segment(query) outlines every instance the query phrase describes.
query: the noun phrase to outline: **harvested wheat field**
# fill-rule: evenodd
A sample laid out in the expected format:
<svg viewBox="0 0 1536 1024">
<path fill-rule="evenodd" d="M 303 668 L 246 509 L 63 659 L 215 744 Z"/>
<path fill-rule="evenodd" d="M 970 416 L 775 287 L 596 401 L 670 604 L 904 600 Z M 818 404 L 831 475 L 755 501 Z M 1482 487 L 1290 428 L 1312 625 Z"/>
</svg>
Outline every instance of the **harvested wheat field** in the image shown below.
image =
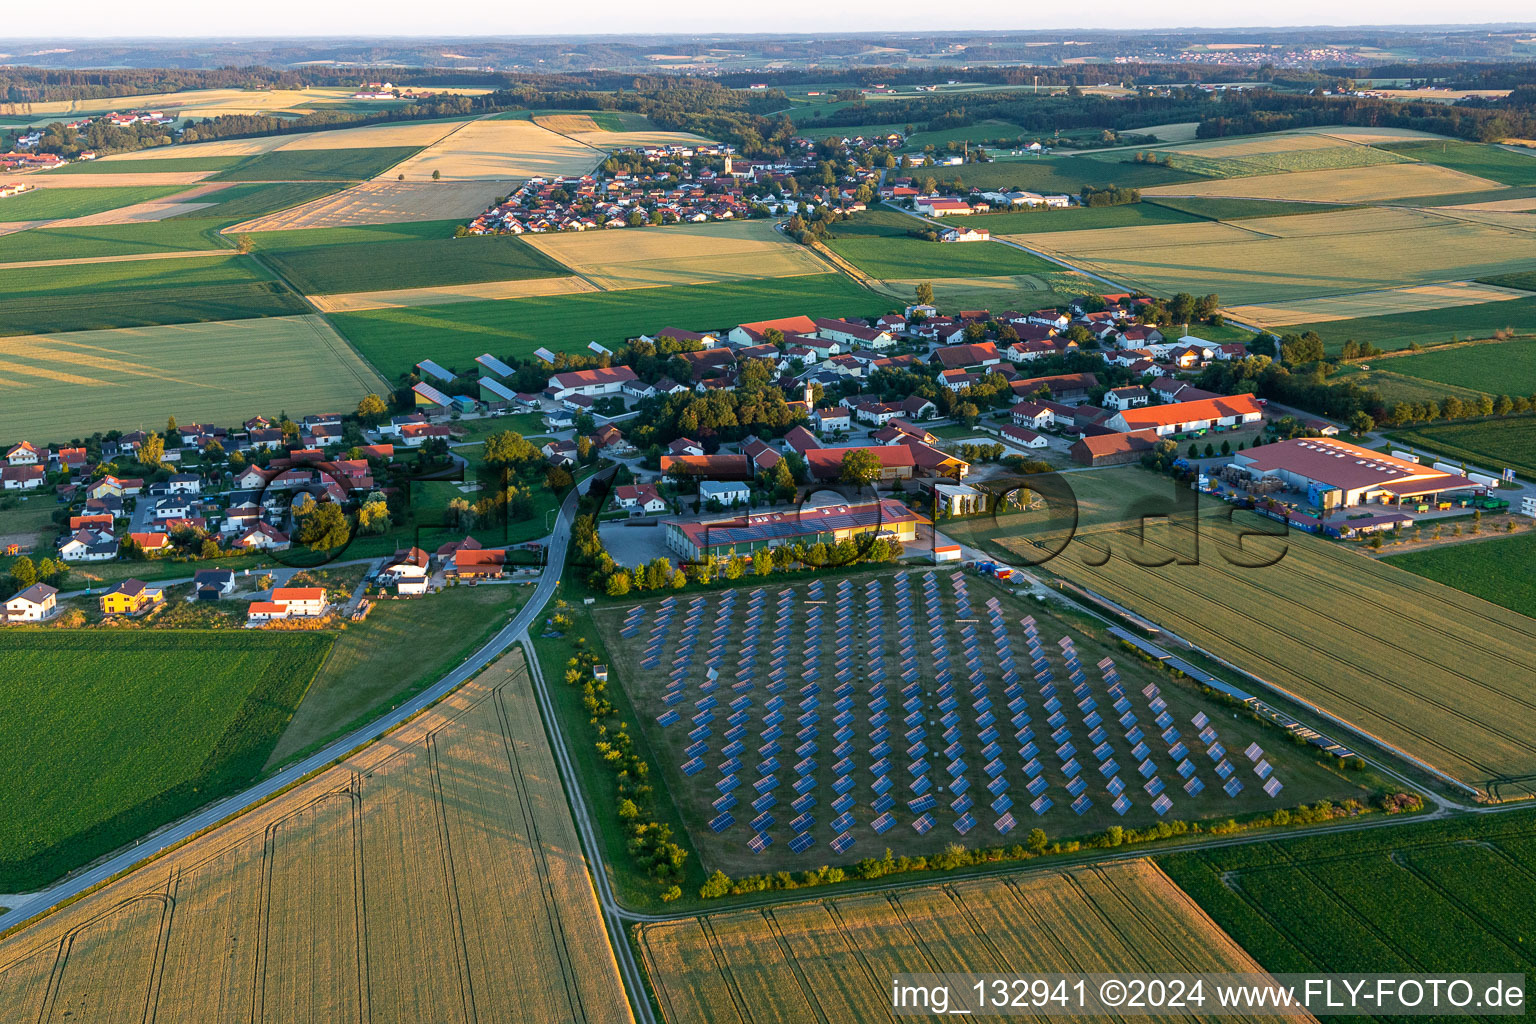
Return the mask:
<svg viewBox="0 0 1536 1024">
<path fill-rule="evenodd" d="M 189 159 L 260 155 L 280 150 L 289 151 L 372 148 L 425 147 L 435 143 L 464 122 L 441 122 L 419 123 L 408 122 L 360 127 L 267 136 L 257 138 L 216 140 L 123 153 L 102 158 L 103 163 L 127 160 L 139 161 L 151 159 Z"/>
<path fill-rule="evenodd" d="M 593 131 L 564 132 L 570 138 L 598 149 L 607 150 L 629 147 L 684 145 L 711 141 L 692 133 L 657 130 L 611 131 L 598 129 Z"/>
<path fill-rule="evenodd" d="M 1184 291 L 1218 294 L 1229 306 L 1288 305 L 1297 300 L 1477 279 L 1524 269 L 1536 256 L 1536 233 L 1441 216 L 1438 212 L 1397 208 L 1370 208 L 1340 212 L 1245 220 L 1239 223 L 1202 223 L 1005 236 L 1012 240 L 1123 284 L 1162 294 Z"/>
<path fill-rule="evenodd" d="M 338 766 L 71 905 L 0 944 L 0 1018 L 4 1020 L 270 1022 L 471 1021 L 633 1021 L 520 655 L 513 653 L 413 722 Z"/>
<path fill-rule="evenodd" d="M 1503 187 L 1499 183 L 1441 166 L 1419 163 L 1385 163 L 1362 167 L 1310 170 L 1236 178 L 1226 178 L 1148 187 L 1141 190 L 1145 196 L 1226 197 L 1354 203 L 1495 189 Z"/>
<path fill-rule="evenodd" d="M 583 174 L 593 169 L 603 157 L 603 152 L 525 120 L 485 119 L 465 123 L 418 154 L 391 168 L 380 180 L 404 174 L 407 181 L 430 181 L 435 171 L 448 181 L 514 179 L 542 176 Z"/>
<path fill-rule="evenodd" d="M 1466 281 L 1435 284 L 1326 296 L 1286 303 L 1228 307 L 1224 310 L 1231 318 L 1260 327 L 1275 328 L 1298 324 L 1346 320 L 1355 318 L 1413 312 L 1509 300 L 1529 297 L 1529 292 Z"/>
<path fill-rule="evenodd" d="M 325 295 L 312 295 L 307 297 L 321 312 L 334 313 L 494 300 L 570 294 L 597 291 L 597 287 L 579 276 L 486 282 L 471 284 L 400 289 Z"/>
<path fill-rule="evenodd" d="M 1452 214 L 1475 211 L 1504 212 L 1517 212 L 1536 211 L 1536 196 L 1519 198 L 1434 207 L 1437 212 Z"/>
<path fill-rule="evenodd" d="M 1018 874 L 753 910 L 728 912 L 638 927 L 638 941 L 659 1002 L 669 1024 L 725 1024 L 729 1022 L 896 1021 L 891 1005 L 892 978 L 902 973 L 1161 972 L 1263 972 L 1261 968 L 1151 861 L 1139 860 L 1067 871 Z"/>
<path fill-rule="evenodd" d="M 193 185 L 218 172 L 211 170 L 196 171 L 140 172 L 72 174 L 35 173 L 27 176 L 26 182 L 39 188 L 92 188 Z"/>
<path fill-rule="evenodd" d="M 510 181 L 400 182 L 380 179 L 355 185 L 333 194 L 226 228 L 225 234 L 355 226 L 420 221 L 468 219 L 485 210 L 498 195 L 504 195 L 516 186 Z"/>
<path fill-rule="evenodd" d="M 766 220 L 570 233 L 566 232 L 524 236 L 534 247 L 567 266 L 602 291 L 823 274 L 832 271 L 804 247 L 786 239 Z"/>
<path fill-rule="evenodd" d="M 532 119 L 536 125 L 558 133 L 565 134 L 581 132 L 603 132 L 604 130 L 593 118 L 590 114 L 572 113 L 536 115 Z"/>
</svg>

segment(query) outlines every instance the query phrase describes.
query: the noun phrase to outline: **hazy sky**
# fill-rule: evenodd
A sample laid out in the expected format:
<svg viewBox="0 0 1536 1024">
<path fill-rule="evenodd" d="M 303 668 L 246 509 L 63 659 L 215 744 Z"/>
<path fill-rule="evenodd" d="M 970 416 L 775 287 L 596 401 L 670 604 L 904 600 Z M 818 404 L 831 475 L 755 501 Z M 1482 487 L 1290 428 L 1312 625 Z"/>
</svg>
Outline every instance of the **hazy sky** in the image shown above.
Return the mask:
<svg viewBox="0 0 1536 1024">
<path fill-rule="evenodd" d="M 15 51 L 17 39 L 119 36 L 347 36 L 499 34 L 789 32 L 909 30 L 1128 28 L 1352 24 L 1444 24 L 1449 17 L 1462 24 L 1533 20 L 1536 10 L 1528 0 L 1468 0 L 1449 6 L 1438 0 L 1287 0 L 1283 3 L 1241 4 L 1225 0 L 1105 0 L 1083 5 L 1002 4 L 954 10 L 925 0 L 892 0 L 879 6 L 806 0 L 706 5 L 653 4 L 597 0 L 576 4 L 544 3 L 521 4 L 468 0 L 438 5 L 412 0 L 368 0 L 362 3 L 327 0 L 264 0 L 256 5 L 202 0 L 73 0 L 64 11 L 45 3 L 10 3 L 0 33 L 0 51 Z"/>
</svg>

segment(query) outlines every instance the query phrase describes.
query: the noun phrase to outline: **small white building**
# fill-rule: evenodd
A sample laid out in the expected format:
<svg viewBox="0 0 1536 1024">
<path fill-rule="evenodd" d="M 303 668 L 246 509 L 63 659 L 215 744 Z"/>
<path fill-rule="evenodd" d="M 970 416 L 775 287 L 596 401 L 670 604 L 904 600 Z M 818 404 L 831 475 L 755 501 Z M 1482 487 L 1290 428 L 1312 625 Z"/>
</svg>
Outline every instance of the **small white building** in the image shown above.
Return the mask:
<svg viewBox="0 0 1536 1024">
<path fill-rule="evenodd" d="M 4 603 L 6 621 L 24 621 L 40 622 L 52 617 L 57 610 L 56 598 L 58 591 L 53 587 L 45 583 L 35 583 L 12 597 Z"/>
<path fill-rule="evenodd" d="M 737 481 L 705 481 L 700 484 L 700 499 L 706 506 L 711 502 L 717 503 L 722 507 L 730 507 L 737 504 L 746 505 L 750 500 L 750 490 L 744 483 Z"/>
</svg>

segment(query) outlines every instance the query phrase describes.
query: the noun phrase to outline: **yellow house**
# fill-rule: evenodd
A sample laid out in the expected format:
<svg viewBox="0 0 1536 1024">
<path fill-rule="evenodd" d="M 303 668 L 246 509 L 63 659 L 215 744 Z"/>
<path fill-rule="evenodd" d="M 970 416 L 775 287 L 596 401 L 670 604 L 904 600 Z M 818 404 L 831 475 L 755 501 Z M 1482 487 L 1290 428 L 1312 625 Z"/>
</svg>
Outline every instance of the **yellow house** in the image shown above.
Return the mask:
<svg viewBox="0 0 1536 1024">
<path fill-rule="evenodd" d="M 131 578 L 120 583 L 99 597 L 102 612 L 107 615 L 138 614 L 151 608 L 163 601 L 163 592 L 161 588 L 137 579 Z"/>
</svg>

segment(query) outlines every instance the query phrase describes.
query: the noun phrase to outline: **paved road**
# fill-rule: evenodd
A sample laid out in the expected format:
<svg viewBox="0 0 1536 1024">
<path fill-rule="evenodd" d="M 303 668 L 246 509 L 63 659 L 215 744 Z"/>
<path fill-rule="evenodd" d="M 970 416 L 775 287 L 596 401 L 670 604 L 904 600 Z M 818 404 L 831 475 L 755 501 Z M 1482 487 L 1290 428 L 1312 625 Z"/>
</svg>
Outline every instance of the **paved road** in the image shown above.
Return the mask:
<svg viewBox="0 0 1536 1024">
<path fill-rule="evenodd" d="M 311 773 L 345 757 L 436 702 L 498 657 L 528 630 L 555 592 L 564 562 L 579 490 L 573 490 L 561 507 L 559 519 L 548 549 L 548 560 L 533 595 L 509 623 L 472 656 L 426 690 L 375 721 L 247 789 L 218 802 L 50 888 L 23 896 L 11 904 L 11 912 L 0 918 L 0 925 L 9 928 L 27 921 L 228 818 L 241 813 Z"/>
</svg>

